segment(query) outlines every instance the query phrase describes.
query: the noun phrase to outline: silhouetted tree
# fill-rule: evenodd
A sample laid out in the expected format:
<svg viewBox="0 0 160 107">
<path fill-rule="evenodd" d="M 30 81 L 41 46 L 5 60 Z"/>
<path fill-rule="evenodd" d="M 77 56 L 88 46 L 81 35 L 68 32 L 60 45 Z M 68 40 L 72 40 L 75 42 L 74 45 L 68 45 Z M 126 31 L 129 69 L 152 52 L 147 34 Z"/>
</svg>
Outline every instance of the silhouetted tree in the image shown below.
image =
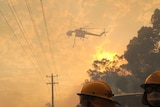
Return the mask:
<svg viewBox="0 0 160 107">
<path fill-rule="evenodd" d="M 134 37 L 127 46 L 127 50 L 124 53 L 124 57 L 128 62 L 127 64 L 123 65 L 122 66 L 122 67 L 128 69 L 130 72 L 131 70 L 134 77 L 133 81 L 136 81 L 136 84 L 133 84 L 134 87 L 139 87 L 140 84 L 144 82 L 145 78 L 152 72 L 158 69 L 160 69 L 160 63 L 159 65 L 160 59 L 160 47 L 159 43 L 160 39 L 159 33 L 155 33 L 154 30 L 155 29 L 159 29 L 160 21 L 160 10 L 158 9 L 157 8 L 151 18 L 151 21 L 153 25 L 153 29 L 152 27 L 142 27 L 138 32 L 138 37 Z"/>
<path fill-rule="evenodd" d="M 105 58 L 100 61 L 97 60 L 93 62 L 93 64 L 94 70 L 90 69 L 87 71 L 92 80 L 101 79 L 106 81 L 111 85 L 115 92 L 119 93 L 120 92 L 134 92 L 141 91 L 140 85 L 142 84 L 147 76 L 154 71 L 158 69 L 160 69 L 160 34 L 159 36 L 160 30 L 160 11 L 159 9 L 155 9 L 154 13 L 151 17 L 151 22 L 153 25 L 152 27 L 148 27 L 142 26 L 138 32 L 138 36 L 132 38 L 127 46 L 127 49 L 122 56 L 117 59 L 113 61 L 110 61 L 106 59 Z M 123 58 L 128 62 L 117 67 L 118 66 L 116 66 Z M 125 71 L 129 71 L 127 72 L 132 74 L 130 75 L 119 75 L 119 73 Z M 103 71 L 100 70 L 104 69 L 103 70 Z"/>
<path fill-rule="evenodd" d="M 160 13 L 159 9 L 155 9 L 154 13 L 151 18 L 151 22 L 153 25 L 153 30 L 155 33 L 159 33 L 160 29 Z"/>
<path fill-rule="evenodd" d="M 119 68 L 119 63 L 123 60 L 123 56 L 121 56 L 115 55 L 114 60 L 112 61 L 109 60 L 104 58 L 105 59 L 103 59 L 99 61 L 98 60 L 94 61 L 92 65 L 93 65 L 93 69 L 89 69 L 87 72 L 88 74 L 91 78 L 91 80 L 103 80 L 110 84 L 110 85 L 115 93 L 119 93 L 119 91 L 122 92 L 126 92 L 127 90 L 127 88 L 123 88 L 122 90 L 122 87 L 120 88 L 118 87 L 117 89 L 117 86 L 121 86 L 116 83 L 118 82 L 116 81 L 119 81 L 123 79 L 124 80 L 126 76 L 125 77 L 126 73 L 125 75 L 125 69 L 124 69 L 120 67 Z M 118 75 L 123 75 L 123 77 L 121 76 Z M 125 85 L 128 86 L 126 85 L 127 83 L 126 81 Z M 120 85 L 122 86 L 122 84 Z"/>
</svg>

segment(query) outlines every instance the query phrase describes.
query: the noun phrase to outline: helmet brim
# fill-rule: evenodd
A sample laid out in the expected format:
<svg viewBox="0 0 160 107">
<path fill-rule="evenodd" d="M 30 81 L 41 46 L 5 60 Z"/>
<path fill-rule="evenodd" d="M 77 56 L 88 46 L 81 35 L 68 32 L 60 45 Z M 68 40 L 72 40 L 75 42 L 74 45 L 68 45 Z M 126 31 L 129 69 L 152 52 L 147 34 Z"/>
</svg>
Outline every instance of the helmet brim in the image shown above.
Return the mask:
<svg viewBox="0 0 160 107">
<path fill-rule="evenodd" d="M 82 96 L 89 96 L 98 98 L 103 99 L 104 99 L 109 102 L 116 104 L 121 105 L 119 102 L 108 99 L 96 96 L 83 94 L 81 93 L 77 93 L 77 95 Z"/>
<path fill-rule="evenodd" d="M 144 89 L 149 86 L 155 86 L 153 85 L 160 86 L 160 84 L 143 84 L 139 86 Z"/>
</svg>

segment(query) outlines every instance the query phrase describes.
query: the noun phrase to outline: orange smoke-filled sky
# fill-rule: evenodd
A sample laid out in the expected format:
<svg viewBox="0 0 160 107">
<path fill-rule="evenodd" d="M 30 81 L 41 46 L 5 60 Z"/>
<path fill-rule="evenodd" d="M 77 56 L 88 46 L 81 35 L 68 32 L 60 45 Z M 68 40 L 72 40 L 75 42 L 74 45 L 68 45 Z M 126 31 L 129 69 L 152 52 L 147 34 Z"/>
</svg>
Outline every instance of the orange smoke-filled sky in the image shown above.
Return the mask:
<svg viewBox="0 0 160 107">
<path fill-rule="evenodd" d="M 126 50 L 126 46 L 133 37 L 137 35 L 137 31 L 143 26 L 151 26 L 150 19 L 155 9 L 159 7 L 160 1 L 158 0 L 0 0 L 0 67 L 0 107 L 10 107 L 8 106 L 17 107 L 46 107 L 46 103 L 51 103 L 51 85 L 47 84 L 51 82 L 51 78 L 45 76 L 50 76 L 52 72 L 54 75 L 58 75 L 58 77 L 54 77 L 54 81 L 59 83 L 54 85 L 54 93 L 55 107 L 62 107 L 66 106 L 75 107 L 78 102 L 78 97 L 75 93 L 79 92 L 85 79 L 89 78 L 86 71 L 92 67 L 92 61 L 106 57 L 112 59 L 113 55 L 117 54 L 121 55 Z M 88 26 L 88 28 L 98 28 L 96 29 L 88 29 L 91 33 L 101 32 L 105 29 L 108 33 L 100 37 L 86 35 L 86 39 L 75 38 L 74 36 L 68 37 L 66 34 L 67 31 L 76 29 L 84 26 Z"/>
</svg>

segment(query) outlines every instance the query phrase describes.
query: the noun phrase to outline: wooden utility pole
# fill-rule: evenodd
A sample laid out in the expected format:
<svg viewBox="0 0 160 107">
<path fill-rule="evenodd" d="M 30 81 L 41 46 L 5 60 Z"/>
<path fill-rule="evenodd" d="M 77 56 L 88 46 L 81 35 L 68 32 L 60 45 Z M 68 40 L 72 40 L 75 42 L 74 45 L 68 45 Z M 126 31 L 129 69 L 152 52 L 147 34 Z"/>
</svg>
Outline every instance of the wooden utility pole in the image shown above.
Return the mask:
<svg viewBox="0 0 160 107">
<path fill-rule="evenodd" d="M 51 84 L 52 88 L 51 86 L 52 98 L 52 107 L 54 107 L 54 84 L 58 84 L 58 82 L 54 82 L 54 81 L 53 77 L 57 77 L 59 75 L 53 76 L 53 74 L 50 75 L 52 76 L 46 76 L 51 78 L 51 83 L 47 83 L 47 84 Z"/>
</svg>

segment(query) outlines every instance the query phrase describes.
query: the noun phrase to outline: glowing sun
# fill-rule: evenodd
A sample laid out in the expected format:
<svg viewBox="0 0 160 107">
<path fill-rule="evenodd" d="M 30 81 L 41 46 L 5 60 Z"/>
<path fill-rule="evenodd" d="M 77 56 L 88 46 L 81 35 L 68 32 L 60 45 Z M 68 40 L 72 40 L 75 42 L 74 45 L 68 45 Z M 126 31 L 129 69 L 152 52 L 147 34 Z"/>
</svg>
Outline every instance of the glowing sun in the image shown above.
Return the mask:
<svg viewBox="0 0 160 107">
<path fill-rule="evenodd" d="M 93 55 L 93 59 L 96 60 L 100 60 L 104 58 L 109 59 L 107 60 L 113 61 L 114 59 L 114 55 L 115 57 L 116 53 L 112 53 L 104 51 L 97 51 L 99 52 L 95 52 L 97 53 Z"/>
</svg>

